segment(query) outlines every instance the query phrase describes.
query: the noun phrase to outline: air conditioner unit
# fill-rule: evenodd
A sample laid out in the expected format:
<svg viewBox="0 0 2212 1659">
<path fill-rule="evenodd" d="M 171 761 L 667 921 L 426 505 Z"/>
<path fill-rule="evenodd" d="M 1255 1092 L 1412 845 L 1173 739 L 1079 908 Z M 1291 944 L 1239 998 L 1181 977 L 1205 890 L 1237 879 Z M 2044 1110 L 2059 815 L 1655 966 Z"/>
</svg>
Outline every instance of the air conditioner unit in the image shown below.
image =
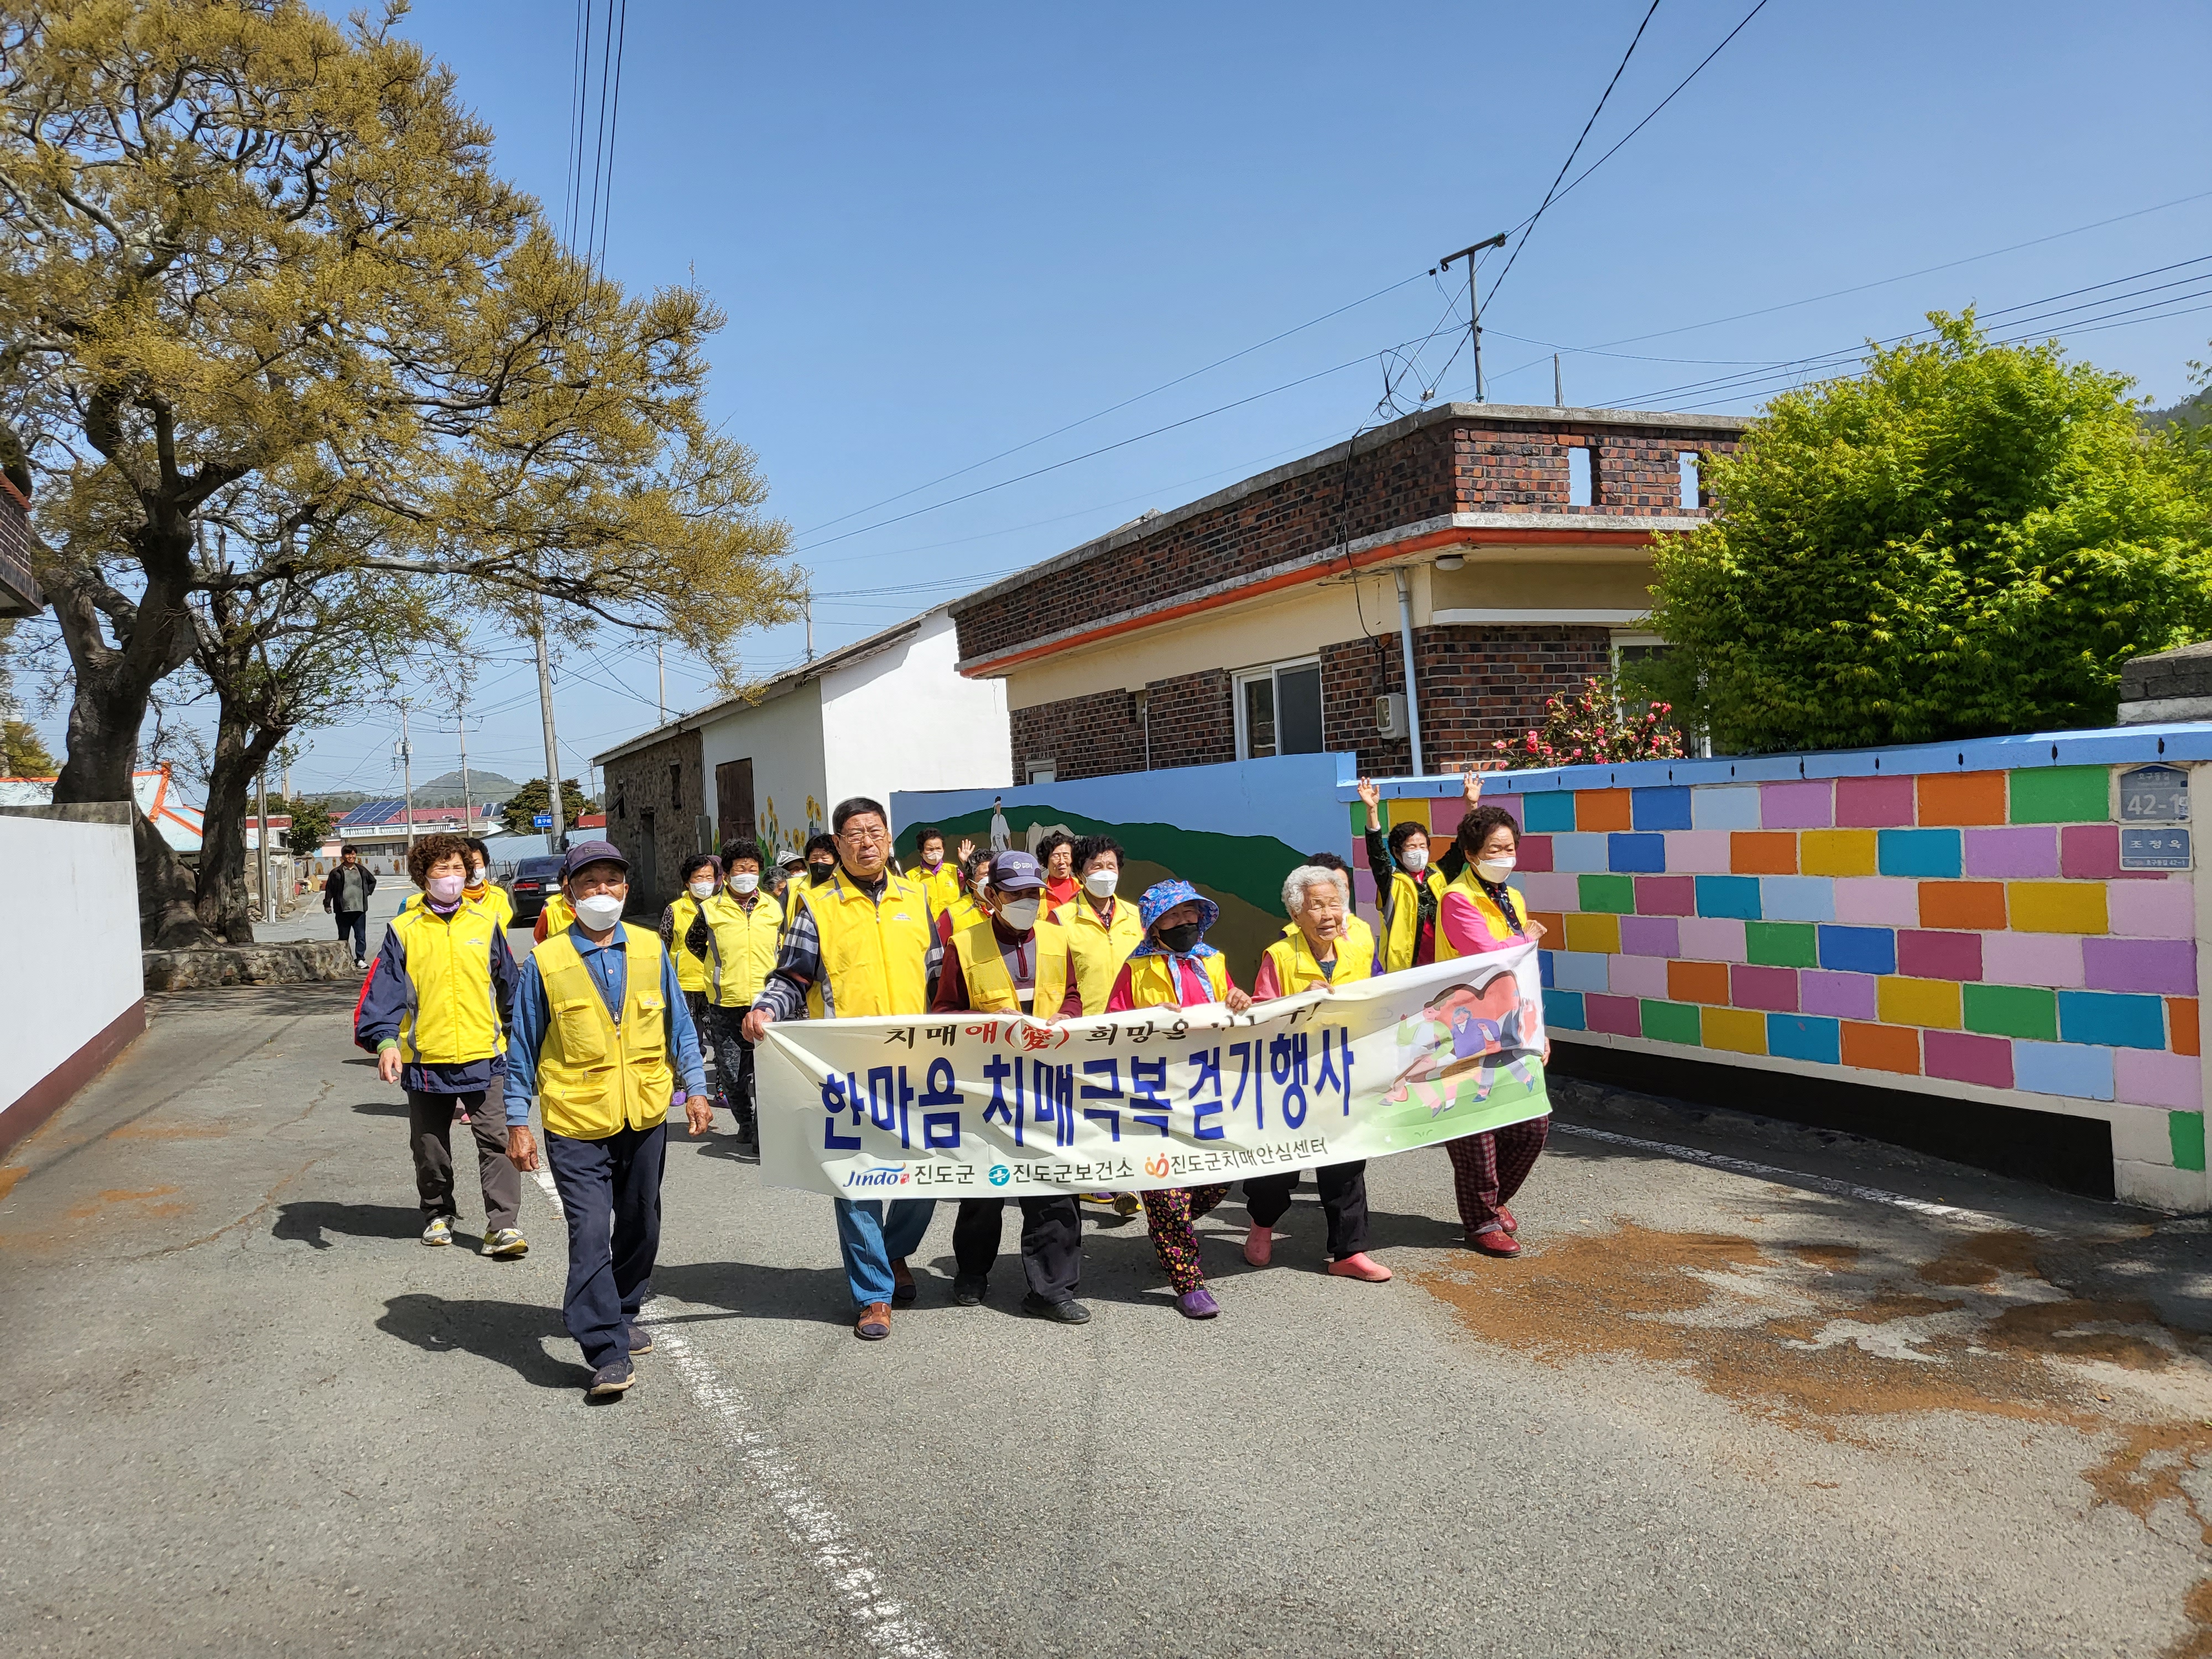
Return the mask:
<svg viewBox="0 0 2212 1659">
<path fill-rule="evenodd" d="M 1375 720 L 1377 737 L 1387 739 L 1402 738 L 1407 734 L 1407 701 L 1403 694 L 1383 694 L 1375 699 Z"/>
</svg>

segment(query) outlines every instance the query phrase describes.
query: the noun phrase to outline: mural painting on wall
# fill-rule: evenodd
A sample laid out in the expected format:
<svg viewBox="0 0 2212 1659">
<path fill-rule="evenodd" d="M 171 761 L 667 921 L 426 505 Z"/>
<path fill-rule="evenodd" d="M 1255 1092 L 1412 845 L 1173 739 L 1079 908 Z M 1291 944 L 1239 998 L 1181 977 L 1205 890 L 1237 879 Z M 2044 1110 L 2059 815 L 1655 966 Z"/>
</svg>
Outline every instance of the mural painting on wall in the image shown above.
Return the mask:
<svg viewBox="0 0 2212 1659">
<path fill-rule="evenodd" d="M 1317 850 L 1354 860 L 1335 787 L 1350 766 L 1350 757 L 1310 755 L 991 790 L 902 792 L 892 797 L 898 857 L 910 867 L 915 854 L 914 831 L 926 823 L 943 829 L 951 853 L 963 838 L 988 849 L 996 837 L 1033 853 L 1050 833 L 1111 835 L 1125 850 L 1120 894 L 1132 901 L 1149 885 L 1172 876 L 1189 881 L 1221 908 L 1206 939 L 1225 954 L 1237 982 L 1249 987 L 1264 949 L 1283 933 L 1281 886 L 1285 876 Z"/>
<path fill-rule="evenodd" d="M 805 801 L 805 817 L 802 823 L 787 830 L 781 825 L 773 796 L 763 796 L 756 817 L 756 837 L 772 855 L 801 852 L 810 836 L 826 827 L 821 803 L 810 793 Z"/>
</svg>

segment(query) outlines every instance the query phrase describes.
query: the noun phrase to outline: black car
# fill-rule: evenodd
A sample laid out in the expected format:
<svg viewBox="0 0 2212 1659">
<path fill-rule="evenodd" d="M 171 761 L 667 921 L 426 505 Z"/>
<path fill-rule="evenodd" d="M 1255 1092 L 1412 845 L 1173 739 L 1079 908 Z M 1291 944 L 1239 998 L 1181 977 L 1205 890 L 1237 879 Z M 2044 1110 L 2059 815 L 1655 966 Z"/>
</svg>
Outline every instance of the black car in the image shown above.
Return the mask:
<svg viewBox="0 0 2212 1659">
<path fill-rule="evenodd" d="M 558 890 L 563 858 L 557 855 L 526 857 L 518 860 L 514 875 L 507 884 L 514 908 L 514 923 L 518 926 L 532 925 L 542 910 L 547 896 Z"/>
</svg>

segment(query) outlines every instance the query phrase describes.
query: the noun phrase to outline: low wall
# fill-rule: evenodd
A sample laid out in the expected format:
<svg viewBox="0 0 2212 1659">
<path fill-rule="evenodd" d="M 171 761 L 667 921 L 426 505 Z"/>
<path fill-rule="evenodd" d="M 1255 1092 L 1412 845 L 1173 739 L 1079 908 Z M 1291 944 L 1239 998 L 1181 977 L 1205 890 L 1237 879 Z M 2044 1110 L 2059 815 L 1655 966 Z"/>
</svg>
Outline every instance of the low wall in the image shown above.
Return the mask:
<svg viewBox="0 0 2212 1659">
<path fill-rule="evenodd" d="M 1688 1063 L 1845 1084 L 1923 1100 L 1940 1139 L 2003 1134 L 2004 1107 L 2092 1121 L 2109 1129 L 2112 1189 L 2119 1197 L 2182 1211 L 2212 1207 L 2205 1158 L 2206 1079 L 2199 1055 L 2198 957 L 2212 925 L 2212 884 L 2195 880 L 2186 785 L 2212 754 L 2212 724 L 2189 723 L 1891 749 L 1492 774 L 1483 793 L 1523 823 L 1516 884 L 1547 930 L 1547 1015 L 1555 1039 L 1607 1050 L 1601 1074 L 1630 1082 L 1643 1055 L 1654 1092 L 1673 1093 Z M 1389 812 L 1450 834 L 1463 811 L 1456 779 L 1425 778 L 1386 783 Z"/>
<path fill-rule="evenodd" d="M 0 1151 L 30 1133 L 143 1030 L 144 1016 L 132 834 L 127 806 L 0 811 L 0 866 L 10 872 L 18 914 L 10 920 L 15 947 L 0 954 L 0 999 L 8 1040 L 0 1045 Z"/>
</svg>

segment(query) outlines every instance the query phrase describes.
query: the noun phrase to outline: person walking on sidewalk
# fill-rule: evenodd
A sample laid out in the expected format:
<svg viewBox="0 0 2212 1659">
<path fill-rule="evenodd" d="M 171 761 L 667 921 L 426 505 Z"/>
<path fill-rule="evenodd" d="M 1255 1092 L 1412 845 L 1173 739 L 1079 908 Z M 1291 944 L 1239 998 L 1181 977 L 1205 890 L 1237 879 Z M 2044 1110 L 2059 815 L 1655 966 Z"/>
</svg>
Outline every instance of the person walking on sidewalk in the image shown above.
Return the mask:
<svg viewBox="0 0 2212 1659">
<path fill-rule="evenodd" d="M 621 921 L 629 890 L 627 859 L 609 842 L 588 841 L 575 844 L 564 857 L 562 886 L 576 919 L 567 929 L 539 944 L 523 969 L 516 991 L 506 1109 L 509 1154 L 520 1170 L 536 1170 L 541 1156 L 527 1121 L 531 1097 L 538 1098 L 544 1132 L 544 1152 L 568 1223 L 568 1269 L 563 1302 L 564 1323 L 592 1369 L 591 1395 L 620 1395 L 635 1381 L 633 1357 L 651 1352 L 652 1337 L 635 1322 L 650 1291 L 659 1242 L 668 1108 L 679 1085 L 690 1135 L 705 1134 L 712 1118 L 697 1040 L 672 960 L 653 930 Z"/>
<path fill-rule="evenodd" d="M 944 949 L 923 888 L 888 867 L 891 843 L 885 809 L 871 799 L 855 796 L 839 804 L 832 813 L 838 864 L 791 912 L 778 962 L 740 1029 L 745 1041 L 757 1044 L 778 1019 L 926 1014 Z M 919 1245 L 934 1212 L 935 1200 L 834 1200 L 840 1247 L 856 1312 L 855 1335 L 871 1341 L 889 1337 L 892 1306 L 910 1304 L 919 1293 L 906 1259 Z"/>
<path fill-rule="evenodd" d="M 362 864 L 357 848 L 348 847 L 341 850 L 339 863 L 325 880 L 323 896 L 323 909 L 336 915 L 338 939 L 343 942 L 350 938 L 356 969 L 367 968 L 366 923 L 368 902 L 376 886 L 376 876 Z"/>
<path fill-rule="evenodd" d="M 483 1251 L 494 1257 L 520 1257 L 529 1248 L 519 1227 L 520 1177 L 508 1154 L 501 1103 L 506 1067 L 502 1032 L 510 1025 L 518 972 L 498 918 L 490 907 L 465 897 L 469 852 L 464 837 L 438 833 L 416 841 L 408 862 L 424 902 L 403 910 L 387 929 L 356 1008 L 356 1042 L 377 1056 L 379 1078 L 405 1089 L 414 1167 L 424 1221 L 423 1244 L 447 1246 L 457 1212 L 450 1135 L 457 1113 L 468 1123 L 476 1144 L 486 1223 Z"/>
</svg>

